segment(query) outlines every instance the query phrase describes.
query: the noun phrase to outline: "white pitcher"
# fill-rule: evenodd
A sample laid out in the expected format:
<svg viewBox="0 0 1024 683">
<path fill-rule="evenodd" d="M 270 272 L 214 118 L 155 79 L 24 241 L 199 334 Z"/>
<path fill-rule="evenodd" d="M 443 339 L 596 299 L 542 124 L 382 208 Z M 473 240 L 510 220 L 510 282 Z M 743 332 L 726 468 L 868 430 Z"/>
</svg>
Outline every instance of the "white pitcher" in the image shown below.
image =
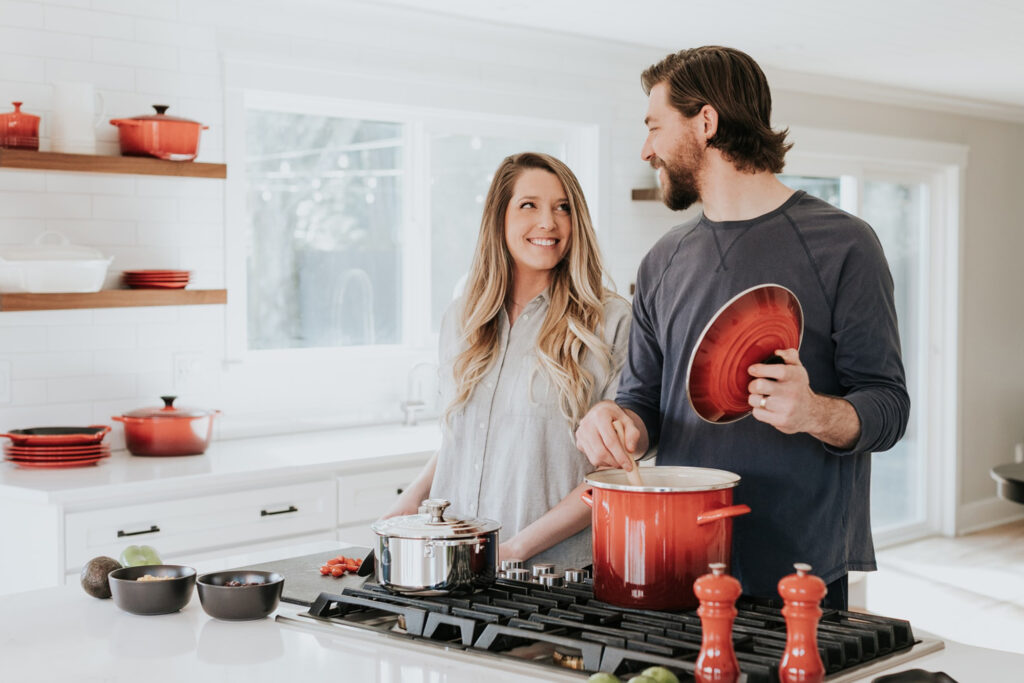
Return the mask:
<svg viewBox="0 0 1024 683">
<path fill-rule="evenodd" d="M 96 91 L 91 83 L 62 81 L 53 83 L 53 112 L 51 130 L 51 150 L 58 152 L 84 154 L 96 154 L 96 126 L 103 120 L 104 102 L 101 94 Z"/>
</svg>

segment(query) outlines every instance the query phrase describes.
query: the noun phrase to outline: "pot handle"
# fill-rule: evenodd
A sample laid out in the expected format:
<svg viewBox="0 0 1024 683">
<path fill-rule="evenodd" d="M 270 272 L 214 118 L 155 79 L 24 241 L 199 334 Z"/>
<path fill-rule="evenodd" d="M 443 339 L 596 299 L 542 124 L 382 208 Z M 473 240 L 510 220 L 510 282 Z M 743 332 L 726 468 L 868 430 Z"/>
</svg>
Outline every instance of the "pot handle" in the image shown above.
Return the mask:
<svg viewBox="0 0 1024 683">
<path fill-rule="evenodd" d="M 748 505 L 740 504 L 707 511 L 700 514 L 697 518 L 697 524 L 701 525 L 716 521 L 741 515 L 751 512 L 751 508 Z"/>
<path fill-rule="evenodd" d="M 593 499 L 592 495 L 594 490 L 592 488 L 584 491 L 580 494 L 580 498 L 588 507 L 593 508 Z"/>
<path fill-rule="evenodd" d="M 123 125 L 126 126 L 136 126 L 141 125 L 141 121 L 130 119 L 111 119 L 109 124 L 119 127 Z"/>
</svg>

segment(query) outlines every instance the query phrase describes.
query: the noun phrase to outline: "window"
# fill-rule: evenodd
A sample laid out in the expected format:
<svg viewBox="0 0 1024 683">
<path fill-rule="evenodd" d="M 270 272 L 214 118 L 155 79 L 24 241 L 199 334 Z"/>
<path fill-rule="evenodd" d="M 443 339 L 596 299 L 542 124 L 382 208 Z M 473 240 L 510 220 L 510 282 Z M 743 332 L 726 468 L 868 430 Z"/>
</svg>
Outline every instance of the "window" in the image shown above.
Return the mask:
<svg viewBox="0 0 1024 683">
<path fill-rule="evenodd" d="M 811 133 L 800 133 L 801 146 L 814 152 L 805 156 L 793 154 L 781 181 L 790 187 L 803 190 L 865 219 L 874 229 L 883 246 L 894 281 L 896 309 L 912 410 L 905 436 L 895 447 L 872 458 L 872 524 L 877 542 L 883 544 L 921 535 L 942 527 L 956 503 L 946 484 L 955 475 L 955 439 L 950 437 L 947 416 L 950 405 L 938 405 L 933 397 L 942 393 L 941 387 L 955 385 L 955 367 L 935 364 L 936 350 L 946 350 L 955 359 L 955 331 L 956 295 L 950 293 L 948 279 L 955 278 L 955 233 L 963 148 L 908 141 L 906 145 L 854 135 Z"/>
<path fill-rule="evenodd" d="M 245 146 L 247 240 L 246 301 L 246 339 L 248 351 L 402 345 L 423 347 L 437 334 L 443 314 L 467 274 L 478 233 L 484 199 L 495 169 L 506 155 L 528 150 L 547 153 L 565 160 L 581 131 L 571 125 L 392 109 L 373 109 L 341 103 L 296 108 L 294 97 L 284 102 L 264 95 L 247 104 Z"/>
</svg>

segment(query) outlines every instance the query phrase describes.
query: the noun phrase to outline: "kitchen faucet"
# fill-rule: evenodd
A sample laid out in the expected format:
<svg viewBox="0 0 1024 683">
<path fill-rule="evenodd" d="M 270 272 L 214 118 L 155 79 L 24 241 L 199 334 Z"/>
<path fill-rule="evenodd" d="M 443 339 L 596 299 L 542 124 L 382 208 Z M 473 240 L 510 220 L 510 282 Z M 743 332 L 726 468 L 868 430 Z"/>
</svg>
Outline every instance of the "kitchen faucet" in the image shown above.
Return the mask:
<svg viewBox="0 0 1024 683">
<path fill-rule="evenodd" d="M 429 362 L 421 362 L 414 365 L 408 373 L 406 399 L 399 404 L 404 412 L 404 426 L 413 426 L 417 425 L 417 416 L 426 409 L 427 405 L 424 388 L 425 384 L 429 386 L 430 376 L 424 377 L 424 370 L 435 374 L 438 366 Z"/>
</svg>

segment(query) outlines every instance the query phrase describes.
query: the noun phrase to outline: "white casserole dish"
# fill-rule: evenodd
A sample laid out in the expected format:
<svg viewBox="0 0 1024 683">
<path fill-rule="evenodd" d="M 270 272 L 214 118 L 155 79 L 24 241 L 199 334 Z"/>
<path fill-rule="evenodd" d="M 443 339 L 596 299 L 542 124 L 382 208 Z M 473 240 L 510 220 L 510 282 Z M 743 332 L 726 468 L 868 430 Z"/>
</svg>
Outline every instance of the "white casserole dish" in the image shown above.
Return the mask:
<svg viewBox="0 0 1024 683">
<path fill-rule="evenodd" d="M 101 290 L 108 268 L 114 257 L 105 257 L 98 250 L 88 247 L 72 245 L 65 236 L 54 232 L 42 233 L 31 245 L 13 246 L 0 246 L 0 293 L 68 293 L 95 292 Z"/>
</svg>

